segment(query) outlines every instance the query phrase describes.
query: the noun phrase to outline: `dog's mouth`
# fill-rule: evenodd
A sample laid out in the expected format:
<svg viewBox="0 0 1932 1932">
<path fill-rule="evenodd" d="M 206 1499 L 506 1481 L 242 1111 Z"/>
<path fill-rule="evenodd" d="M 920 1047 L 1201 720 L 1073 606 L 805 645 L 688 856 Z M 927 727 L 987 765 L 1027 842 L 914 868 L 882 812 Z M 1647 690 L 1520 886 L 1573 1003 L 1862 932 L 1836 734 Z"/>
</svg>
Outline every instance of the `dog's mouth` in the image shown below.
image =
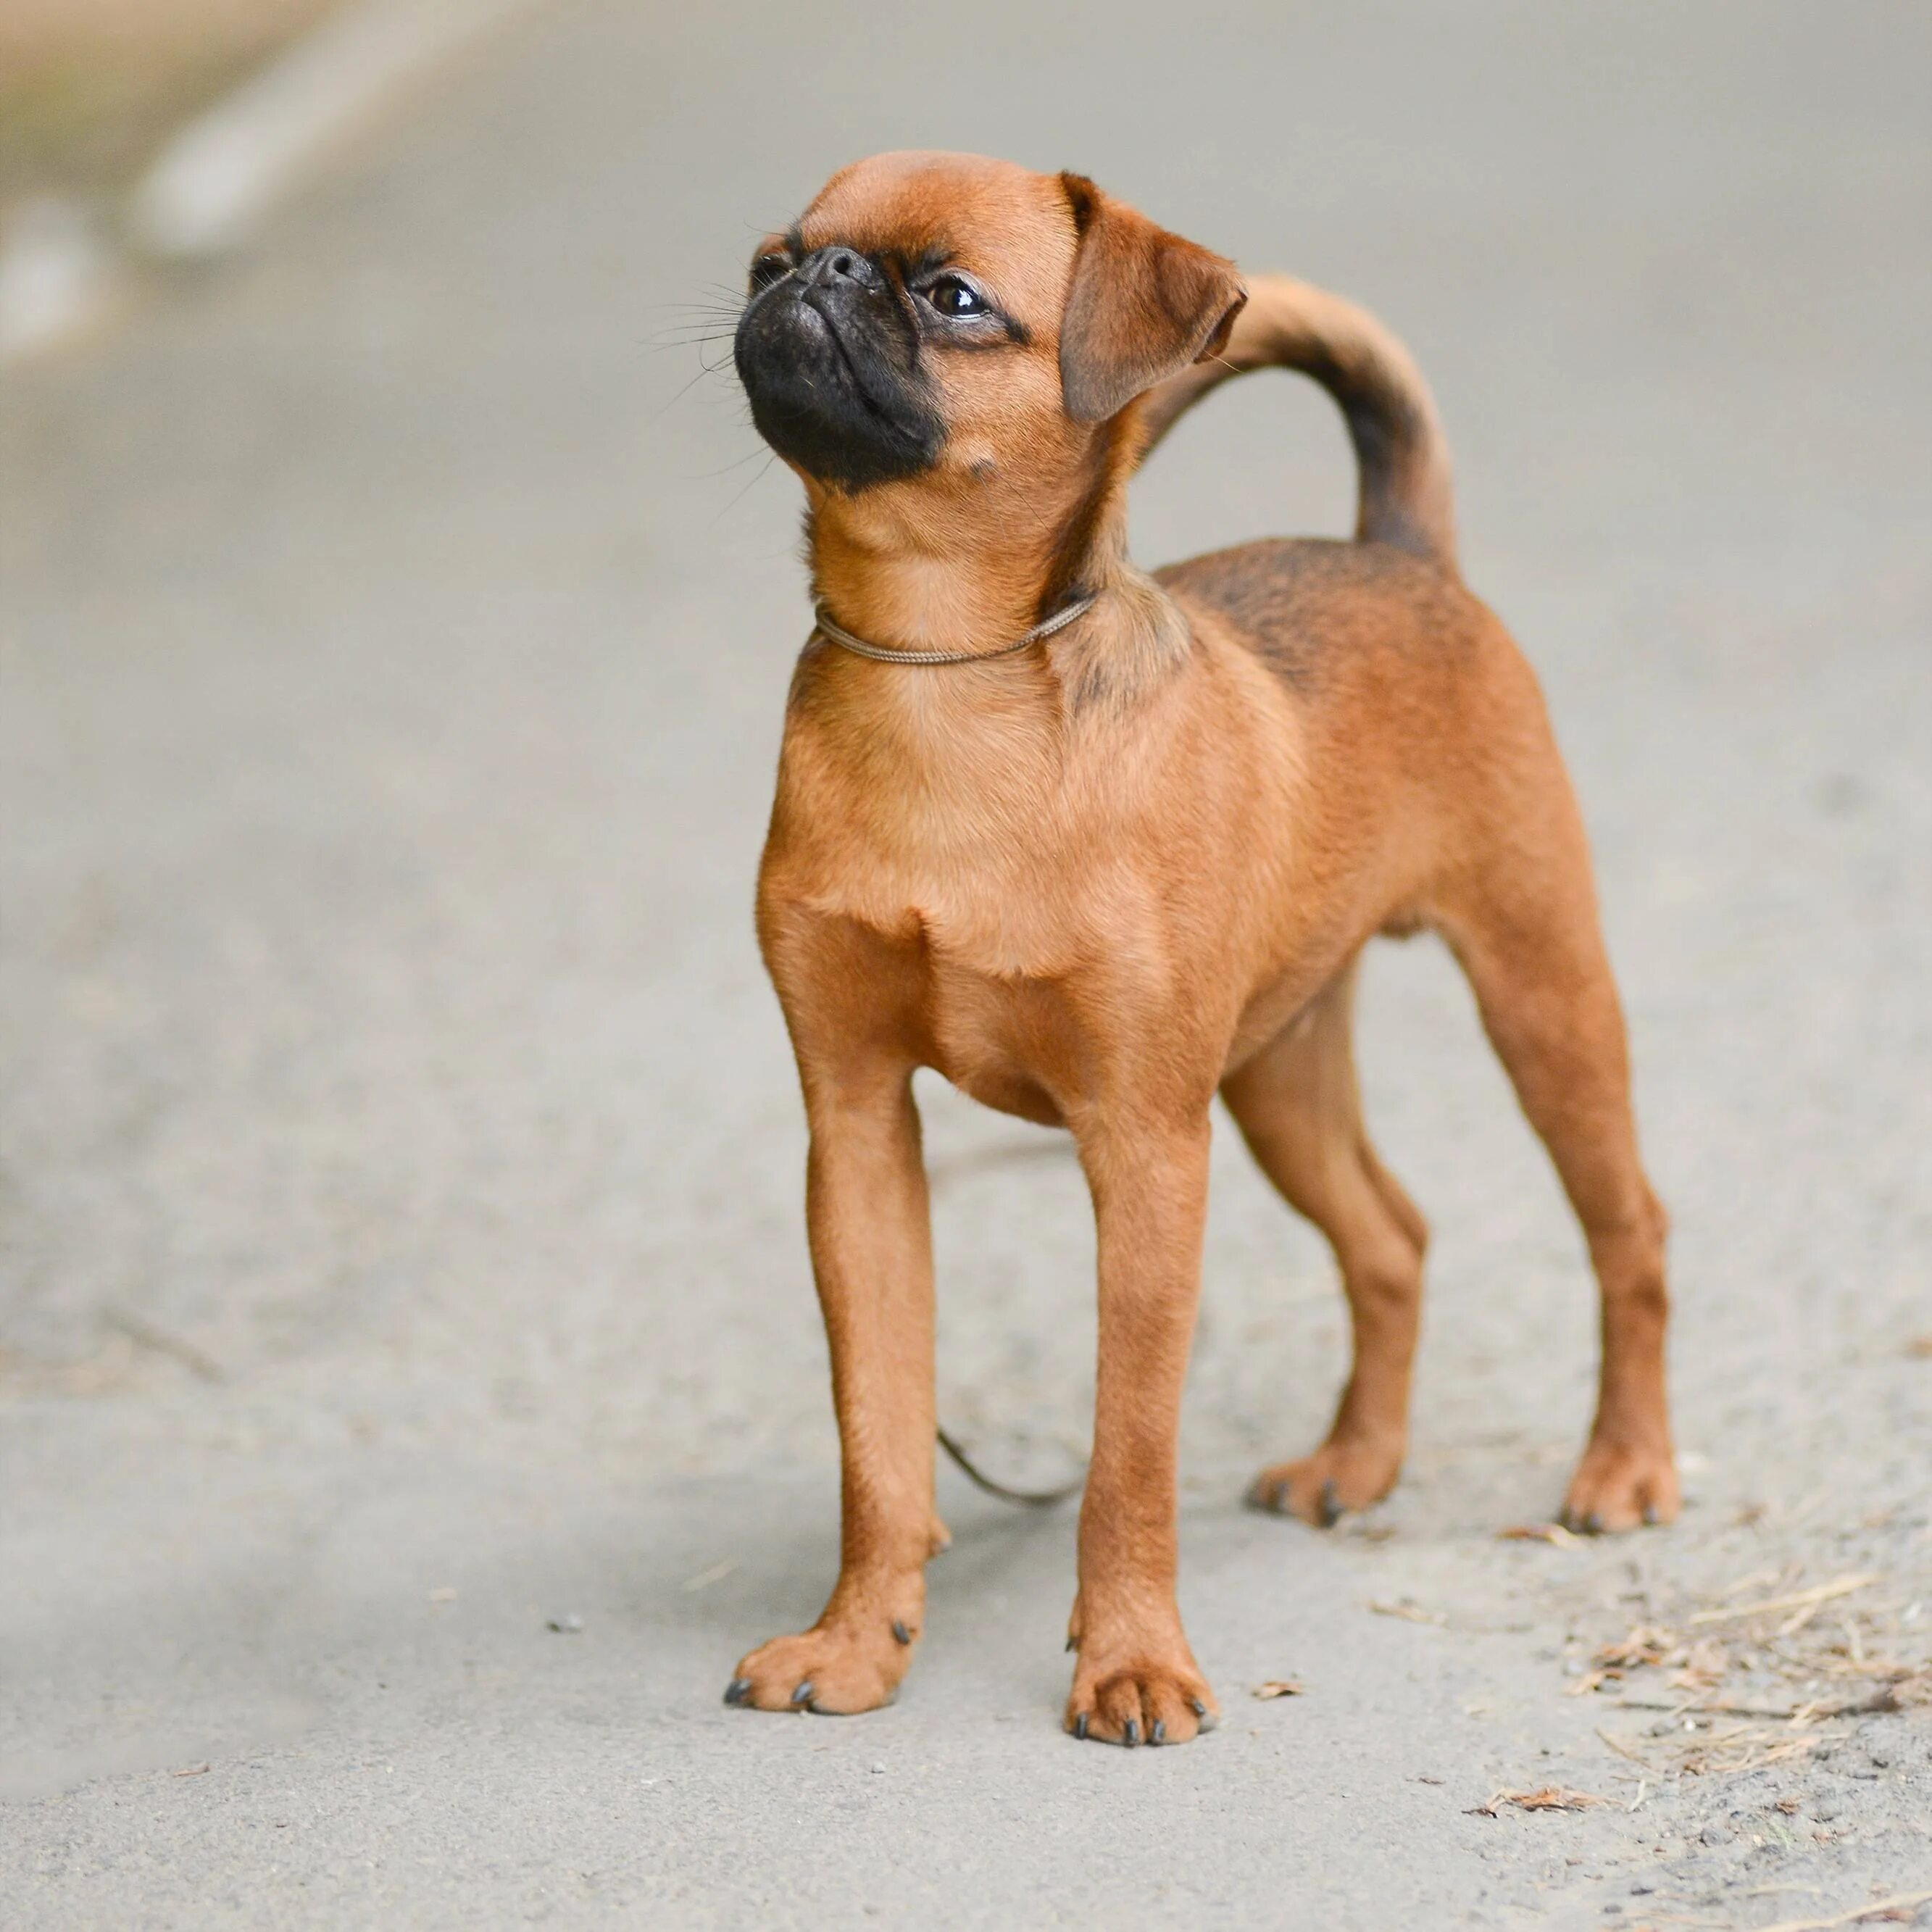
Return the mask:
<svg viewBox="0 0 1932 1932">
<path fill-rule="evenodd" d="M 848 492 L 916 474 L 933 466 L 944 440 L 944 424 L 932 400 L 910 328 L 882 277 L 808 275 L 811 262 L 755 293 L 741 314 L 734 340 L 734 361 L 759 432 L 780 456 L 820 482 Z"/>
<path fill-rule="evenodd" d="M 864 372 L 845 345 L 836 319 L 812 299 L 808 292 L 799 299 L 802 314 L 817 317 L 823 327 L 836 364 L 850 384 L 860 401 L 875 416 L 886 413 L 880 399 L 874 397 L 868 387 Z"/>
</svg>

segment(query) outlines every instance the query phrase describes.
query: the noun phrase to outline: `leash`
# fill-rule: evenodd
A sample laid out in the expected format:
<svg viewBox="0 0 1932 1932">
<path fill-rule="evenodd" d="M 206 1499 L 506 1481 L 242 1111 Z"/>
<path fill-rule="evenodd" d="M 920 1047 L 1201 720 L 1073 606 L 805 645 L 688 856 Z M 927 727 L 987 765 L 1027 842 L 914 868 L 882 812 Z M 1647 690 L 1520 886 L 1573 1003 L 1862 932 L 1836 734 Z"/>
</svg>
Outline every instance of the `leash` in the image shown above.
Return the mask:
<svg viewBox="0 0 1932 1932">
<path fill-rule="evenodd" d="M 915 651 L 883 647 L 867 642 L 838 626 L 822 604 L 814 607 L 815 632 L 848 651 L 873 661 L 920 666 L 934 666 L 986 661 L 1006 656 L 1048 638 L 1084 615 L 1096 602 L 1097 593 L 1090 592 L 1079 598 L 1053 616 L 1036 625 L 1012 641 L 984 651 Z"/>
<path fill-rule="evenodd" d="M 976 1486 L 998 1498 L 1022 1507 L 1042 1508 L 1053 1506 L 1071 1497 L 1083 1486 L 1087 1472 L 1083 1468 L 1080 1475 L 1059 1487 L 1047 1491 L 1026 1491 L 1012 1489 L 985 1475 L 943 1426 L 936 1430 L 938 1443 L 958 1467 Z"/>
</svg>

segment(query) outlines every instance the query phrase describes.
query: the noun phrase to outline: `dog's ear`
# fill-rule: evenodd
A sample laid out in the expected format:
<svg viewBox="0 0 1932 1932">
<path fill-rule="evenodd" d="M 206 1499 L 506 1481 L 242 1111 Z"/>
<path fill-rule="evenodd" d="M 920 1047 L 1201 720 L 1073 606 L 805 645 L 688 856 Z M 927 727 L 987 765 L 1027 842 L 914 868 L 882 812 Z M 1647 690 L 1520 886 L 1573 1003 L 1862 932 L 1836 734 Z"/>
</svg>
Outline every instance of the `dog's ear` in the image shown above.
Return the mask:
<svg viewBox="0 0 1932 1932">
<path fill-rule="evenodd" d="M 1059 358 L 1065 409 L 1069 416 L 1083 423 L 1104 421 L 1159 380 L 1222 350 L 1247 296 L 1232 262 L 1159 226 L 1103 192 L 1084 176 L 1064 172 L 1060 178 L 1072 209 L 1079 243 L 1060 334 Z"/>
</svg>

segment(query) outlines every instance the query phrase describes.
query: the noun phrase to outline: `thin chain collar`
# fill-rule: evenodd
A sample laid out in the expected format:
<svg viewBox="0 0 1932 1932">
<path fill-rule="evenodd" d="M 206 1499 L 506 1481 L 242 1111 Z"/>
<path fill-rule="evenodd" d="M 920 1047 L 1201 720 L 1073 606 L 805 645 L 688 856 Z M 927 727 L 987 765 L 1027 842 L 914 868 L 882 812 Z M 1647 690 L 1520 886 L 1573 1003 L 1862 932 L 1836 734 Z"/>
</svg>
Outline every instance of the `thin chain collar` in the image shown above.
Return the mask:
<svg viewBox="0 0 1932 1932">
<path fill-rule="evenodd" d="M 864 640 L 836 624 L 822 604 L 814 608 L 815 632 L 850 652 L 878 662 L 919 666 L 938 666 L 988 660 L 1009 656 L 1055 634 L 1087 613 L 1097 600 L 1097 593 L 1089 592 L 1012 641 L 986 650 L 918 651 L 881 647 Z"/>
</svg>

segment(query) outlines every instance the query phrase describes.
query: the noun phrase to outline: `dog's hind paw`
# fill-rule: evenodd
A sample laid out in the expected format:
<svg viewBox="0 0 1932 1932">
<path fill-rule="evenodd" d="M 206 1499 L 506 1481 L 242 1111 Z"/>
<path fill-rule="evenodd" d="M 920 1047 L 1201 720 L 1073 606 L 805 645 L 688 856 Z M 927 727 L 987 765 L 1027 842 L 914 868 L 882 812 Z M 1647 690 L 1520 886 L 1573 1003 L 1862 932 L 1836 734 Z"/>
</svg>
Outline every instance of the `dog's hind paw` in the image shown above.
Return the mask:
<svg viewBox="0 0 1932 1932">
<path fill-rule="evenodd" d="M 1294 1516 L 1318 1527 L 1330 1527 L 1342 1514 L 1364 1509 L 1389 1493 L 1401 1468 L 1402 1446 L 1330 1442 L 1305 1459 L 1263 1468 L 1250 1486 L 1246 1499 L 1251 1508 L 1272 1513 Z"/>
<path fill-rule="evenodd" d="M 1558 1520 L 1576 1533 L 1590 1534 L 1617 1532 L 1675 1521 L 1681 1504 L 1678 1480 L 1670 1450 L 1666 1443 L 1643 1445 L 1593 1438 L 1571 1480 Z"/>
</svg>

